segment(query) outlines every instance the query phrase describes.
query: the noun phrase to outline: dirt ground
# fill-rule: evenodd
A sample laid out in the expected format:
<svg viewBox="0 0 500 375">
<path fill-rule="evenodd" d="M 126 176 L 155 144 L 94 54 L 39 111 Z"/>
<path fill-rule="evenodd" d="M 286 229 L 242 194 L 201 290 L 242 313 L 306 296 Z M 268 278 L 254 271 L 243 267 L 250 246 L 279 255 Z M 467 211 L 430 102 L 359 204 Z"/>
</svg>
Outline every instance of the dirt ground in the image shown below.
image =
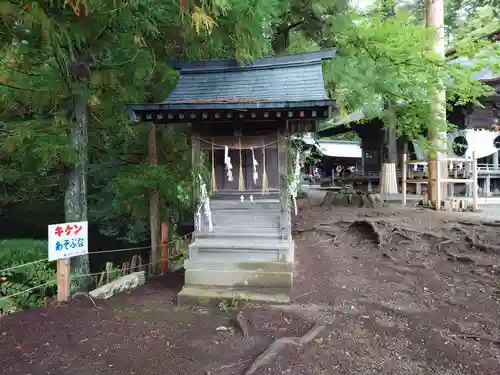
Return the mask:
<svg viewBox="0 0 500 375">
<path fill-rule="evenodd" d="M 0 319 L 0 373 L 15 375 L 63 374 L 82 375 L 130 375 L 165 374 L 214 375 L 245 374 L 251 364 L 277 337 L 303 336 L 316 322 L 326 328 L 311 341 L 302 345 L 286 345 L 272 356 L 269 362 L 256 370 L 254 374 L 326 374 L 393 374 L 397 375 L 430 374 L 454 375 L 471 374 L 500 374 L 500 248 L 498 244 L 500 223 L 479 221 L 471 214 L 456 215 L 398 208 L 369 209 L 312 207 L 307 201 L 302 201 L 295 222 L 297 267 L 293 303 L 286 306 L 246 306 L 241 314 L 248 320 L 249 333 L 246 338 L 232 326 L 225 313 L 194 308 L 176 308 L 175 297 L 182 284 L 182 274 L 152 281 L 130 293 L 123 293 L 107 301 L 96 301 L 97 307 L 87 298 L 82 297 L 66 305 L 23 312 Z"/>
</svg>

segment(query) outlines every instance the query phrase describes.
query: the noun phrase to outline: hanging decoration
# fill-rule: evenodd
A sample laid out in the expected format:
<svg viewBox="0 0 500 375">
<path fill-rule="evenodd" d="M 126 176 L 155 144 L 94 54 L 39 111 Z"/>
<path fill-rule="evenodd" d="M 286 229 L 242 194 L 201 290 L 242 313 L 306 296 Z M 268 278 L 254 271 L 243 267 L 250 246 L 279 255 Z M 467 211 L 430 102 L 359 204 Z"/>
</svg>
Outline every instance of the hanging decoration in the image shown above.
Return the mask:
<svg viewBox="0 0 500 375">
<path fill-rule="evenodd" d="M 289 192 L 292 198 L 292 203 L 293 201 L 295 215 L 297 215 L 298 214 L 296 198 L 297 198 L 299 186 L 300 178 L 300 153 L 298 149 L 297 151 L 295 165 L 295 169 L 293 177 L 291 183 L 290 182 Z"/>
<path fill-rule="evenodd" d="M 245 186 L 243 172 L 242 154 L 241 139 L 239 139 L 239 182 L 239 191 L 243 191 L 245 190 Z"/>
<path fill-rule="evenodd" d="M 252 156 L 253 166 L 253 177 L 254 185 L 257 185 L 258 175 L 257 169 L 258 163 L 255 157 L 255 155 L 253 147 L 251 148 L 250 148 Z"/>
<path fill-rule="evenodd" d="M 213 137 L 211 142 L 202 138 L 193 137 L 192 138 L 211 145 L 212 160 L 211 171 L 211 188 L 212 192 L 217 192 L 215 166 L 215 147 L 220 148 L 224 148 L 224 161 L 226 172 L 227 180 L 231 182 L 234 180 L 233 173 L 233 167 L 229 153 L 229 147 L 226 145 L 215 144 Z M 261 146 L 257 145 L 253 145 L 245 149 L 250 149 L 252 156 L 252 178 L 256 186 L 259 178 L 257 168 L 259 164 L 255 156 L 255 148 L 262 148 L 262 194 L 269 194 L 268 179 L 266 168 L 266 148 L 278 143 L 278 141 L 274 141 L 266 144 L 262 142 Z M 239 147 L 238 146 L 240 160 L 239 171 L 239 180 L 238 185 L 240 191 L 245 191 L 245 178 L 243 172 L 243 160 L 242 156 L 243 150 L 240 137 L 238 141 Z"/>
<path fill-rule="evenodd" d="M 265 195 L 269 194 L 268 181 L 268 179 L 266 169 L 266 158 L 265 160 L 266 154 L 266 149 L 264 143 L 262 146 L 262 193 Z"/>
<path fill-rule="evenodd" d="M 228 181 L 232 182 L 233 181 L 233 177 L 232 170 L 233 167 L 231 163 L 231 159 L 229 155 L 229 150 L 227 146 L 224 146 L 225 151 L 224 162 L 226 166 L 227 174 Z"/>
<path fill-rule="evenodd" d="M 199 173 L 200 187 L 200 200 L 195 217 L 195 227 L 197 231 L 201 231 L 203 222 L 202 215 L 202 209 L 208 220 L 208 224 L 209 226 L 208 231 L 211 232 L 213 231 L 213 226 L 211 213 L 210 206 L 210 202 L 205 183 Z"/>
<path fill-rule="evenodd" d="M 215 165 L 215 154 L 214 145 L 212 141 L 212 162 L 211 181 L 211 188 L 212 192 L 216 192 L 217 190 L 216 184 Z"/>
</svg>

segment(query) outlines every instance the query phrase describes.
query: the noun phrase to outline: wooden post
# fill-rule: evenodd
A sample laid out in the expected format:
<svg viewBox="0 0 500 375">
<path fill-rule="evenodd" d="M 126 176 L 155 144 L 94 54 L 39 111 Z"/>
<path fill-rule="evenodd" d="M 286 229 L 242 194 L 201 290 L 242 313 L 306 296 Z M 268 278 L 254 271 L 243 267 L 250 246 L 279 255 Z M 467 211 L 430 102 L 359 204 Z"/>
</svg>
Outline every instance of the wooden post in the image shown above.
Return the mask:
<svg viewBox="0 0 500 375">
<path fill-rule="evenodd" d="M 57 260 L 57 298 L 59 302 L 64 302 L 70 300 L 70 259 L 70 258 Z"/>
<path fill-rule="evenodd" d="M 436 167 L 436 177 L 435 181 L 436 191 L 436 211 L 440 211 L 441 209 L 441 175 L 440 154 L 441 153 L 437 152 L 435 161 Z M 428 185 L 430 185 L 432 180 L 431 179 L 429 174 Z"/>
<path fill-rule="evenodd" d="M 472 165 L 473 169 L 473 181 L 472 185 L 473 191 L 473 211 L 477 211 L 479 207 L 478 206 L 478 181 L 477 162 L 476 153 L 474 150 L 472 154 L 473 161 Z"/>
<path fill-rule="evenodd" d="M 161 261 L 162 259 L 161 266 L 161 270 L 162 274 L 166 274 L 168 270 L 168 260 L 169 256 L 168 247 L 168 223 L 166 222 L 162 222 L 161 225 Z"/>
<path fill-rule="evenodd" d="M 402 194 L 402 203 L 403 207 L 405 207 L 407 202 L 406 201 L 406 192 L 407 184 L 406 186 L 407 174 L 407 154 L 403 152 L 402 157 L 402 188 L 401 186 Z"/>
<path fill-rule="evenodd" d="M 159 226 L 159 193 L 157 187 L 150 192 L 150 226 L 151 248 L 151 253 L 149 269 L 149 275 L 155 275 L 158 264 L 158 256 L 159 240 L 158 236 Z M 158 165 L 156 138 L 156 125 L 152 123 L 149 133 L 149 156 L 152 166 Z"/>
</svg>

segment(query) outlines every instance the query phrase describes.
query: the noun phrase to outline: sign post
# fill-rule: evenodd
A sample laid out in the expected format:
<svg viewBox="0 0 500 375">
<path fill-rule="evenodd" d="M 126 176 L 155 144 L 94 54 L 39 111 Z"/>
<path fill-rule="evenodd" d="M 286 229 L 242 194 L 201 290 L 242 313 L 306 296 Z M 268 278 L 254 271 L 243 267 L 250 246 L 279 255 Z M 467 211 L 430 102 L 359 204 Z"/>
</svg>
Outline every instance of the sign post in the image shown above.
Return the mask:
<svg viewBox="0 0 500 375">
<path fill-rule="evenodd" d="M 77 222 L 48 225 L 48 257 L 49 261 L 57 261 L 57 273 L 58 301 L 68 301 L 70 297 L 70 258 L 77 256 L 86 255 L 88 252 L 88 221 Z"/>
</svg>

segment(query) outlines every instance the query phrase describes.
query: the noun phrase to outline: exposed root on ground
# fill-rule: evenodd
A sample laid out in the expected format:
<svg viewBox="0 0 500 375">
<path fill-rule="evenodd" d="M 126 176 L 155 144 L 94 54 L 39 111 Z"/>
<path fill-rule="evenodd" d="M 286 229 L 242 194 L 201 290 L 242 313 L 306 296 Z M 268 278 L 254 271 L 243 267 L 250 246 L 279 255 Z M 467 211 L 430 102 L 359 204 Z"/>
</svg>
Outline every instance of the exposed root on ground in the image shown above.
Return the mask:
<svg viewBox="0 0 500 375">
<path fill-rule="evenodd" d="M 274 340 L 268 348 L 260 355 L 255 359 L 249 367 L 244 373 L 244 375 L 250 375 L 255 373 L 262 366 L 270 363 L 274 357 L 276 357 L 283 348 L 287 345 L 292 345 L 299 346 L 310 343 L 314 338 L 326 328 L 325 326 L 316 324 L 311 330 L 301 337 L 285 337 L 279 338 Z"/>
<path fill-rule="evenodd" d="M 248 323 L 247 319 L 243 316 L 243 310 L 238 311 L 240 312 L 233 312 L 231 315 L 231 322 L 236 329 L 240 331 L 243 337 L 246 338 L 249 336 L 249 330 Z"/>
<path fill-rule="evenodd" d="M 455 336 L 458 337 L 470 339 L 474 339 L 480 341 L 487 341 L 497 345 L 498 346 L 500 346 L 500 340 L 496 339 L 481 335 L 462 334 Z"/>
<path fill-rule="evenodd" d="M 446 235 L 442 231 L 435 233 L 420 230 L 401 226 L 389 221 L 381 220 L 371 220 L 365 219 L 348 222 L 344 221 L 332 224 L 320 224 L 313 227 L 317 232 L 326 234 L 332 237 L 332 244 L 337 246 L 343 236 L 347 234 L 357 237 L 364 238 L 374 243 L 379 249 L 383 249 L 385 245 L 410 245 L 416 242 L 423 242 L 428 244 L 431 248 L 435 248 L 438 252 L 446 255 L 448 260 L 470 264 L 477 264 L 476 260 L 470 256 L 459 254 L 468 250 L 477 250 L 489 254 L 500 255 L 500 246 L 484 243 L 478 240 L 476 227 L 486 224 L 461 221 L 457 223 L 468 226 L 472 230 L 467 230 L 456 225 L 447 230 L 455 234 L 450 237 Z M 382 252 L 383 257 L 393 260 L 395 260 L 388 252 Z M 451 247 L 458 252 L 450 252 L 445 248 Z M 491 224 L 496 226 L 496 222 Z M 347 229 L 338 229 L 347 227 Z"/>
<path fill-rule="evenodd" d="M 379 247 L 384 243 L 383 234 L 379 230 L 374 222 L 369 220 L 359 220 L 353 222 L 347 229 L 346 231 L 341 234 L 352 232 L 356 231 L 365 237 L 369 240 L 373 242 Z"/>
</svg>

